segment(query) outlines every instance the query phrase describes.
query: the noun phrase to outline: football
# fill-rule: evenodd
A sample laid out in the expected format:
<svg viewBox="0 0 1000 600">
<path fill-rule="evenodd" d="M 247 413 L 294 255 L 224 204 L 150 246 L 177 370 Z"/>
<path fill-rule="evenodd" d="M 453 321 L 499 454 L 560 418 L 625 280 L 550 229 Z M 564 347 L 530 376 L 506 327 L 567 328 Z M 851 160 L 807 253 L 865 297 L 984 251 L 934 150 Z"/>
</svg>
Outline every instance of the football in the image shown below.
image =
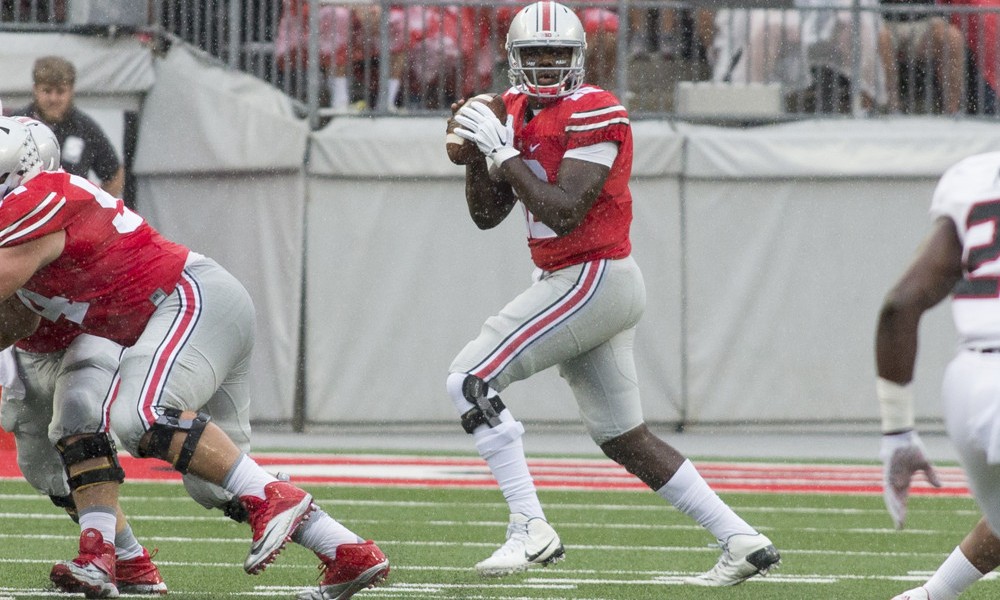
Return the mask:
<svg viewBox="0 0 1000 600">
<path fill-rule="evenodd" d="M 474 143 L 466 140 L 453 132 L 459 125 L 453 117 L 448 119 L 446 134 L 446 151 L 451 162 L 457 165 L 465 165 L 482 156 L 482 154 Z M 487 104 L 492 111 L 503 123 L 507 116 L 502 94 L 484 93 L 473 97 L 467 102 L 482 102 Z"/>
</svg>

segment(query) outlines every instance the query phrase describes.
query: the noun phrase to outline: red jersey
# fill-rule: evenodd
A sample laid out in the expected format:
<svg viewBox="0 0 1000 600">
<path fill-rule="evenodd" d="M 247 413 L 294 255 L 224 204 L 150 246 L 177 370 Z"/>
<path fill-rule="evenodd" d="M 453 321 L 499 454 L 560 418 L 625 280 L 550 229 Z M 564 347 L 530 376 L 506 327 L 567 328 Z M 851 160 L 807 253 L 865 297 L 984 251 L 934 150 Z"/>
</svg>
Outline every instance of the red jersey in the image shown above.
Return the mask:
<svg viewBox="0 0 1000 600">
<path fill-rule="evenodd" d="M 507 112 L 514 117 L 515 147 L 521 152 L 521 157 L 539 178 L 551 183 L 556 183 L 560 165 L 567 151 L 606 142 L 618 143 L 618 153 L 601 192 L 580 225 L 567 235 L 560 237 L 550 228 L 539 221 L 525 207 L 529 246 L 534 263 L 543 270 L 553 271 L 584 262 L 605 258 L 616 259 L 627 257 L 631 250 L 629 231 L 632 218 L 632 202 L 628 183 L 631 172 L 633 153 L 632 133 L 627 111 L 611 93 L 592 86 L 584 86 L 572 95 L 563 97 L 547 105 L 526 122 L 529 97 L 512 88 L 503 95 Z"/>
<path fill-rule="evenodd" d="M 28 337 L 18 341 L 15 346 L 20 349 L 30 352 L 41 353 L 48 353 L 66 349 L 74 339 L 84 332 L 76 324 L 64 319 L 54 322 L 42 319 L 36 331 Z"/>
<path fill-rule="evenodd" d="M 123 201 L 113 197 L 86 179 L 60 171 L 40 173 L 0 200 L 0 247 L 14 246 L 61 230 L 65 231 L 65 246 L 60 256 L 34 274 L 18 293 L 21 300 L 44 319 L 70 327 L 74 324 L 84 332 L 109 339 L 125 346 L 134 345 L 158 303 L 173 291 L 186 262 L 190 250 L 164 238 L 138 215 L 125 207 Z"/>
</svg>

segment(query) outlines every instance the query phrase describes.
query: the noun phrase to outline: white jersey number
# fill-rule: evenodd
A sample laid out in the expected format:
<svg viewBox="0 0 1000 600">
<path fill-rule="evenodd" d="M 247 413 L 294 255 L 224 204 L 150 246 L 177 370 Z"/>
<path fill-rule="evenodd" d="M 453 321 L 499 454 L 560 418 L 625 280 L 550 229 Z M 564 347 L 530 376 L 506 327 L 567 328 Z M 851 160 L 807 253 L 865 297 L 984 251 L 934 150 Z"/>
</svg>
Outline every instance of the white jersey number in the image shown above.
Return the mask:
<svg viewBox="0 0 1000 600">
<path fill-rule="evenodd" d="M 93 195 L 97 202 L 104 208 L 115 210 L 117 213 L 111 222 L 117 231 L 123 234 L 135 231 L 143 222 L 143 218 L 125 206 L 122 200 L 116 198 L 87 179 L 76 175 L 71 175 L 71 182 L 75 185 L 82 188 Z"/>
<path fill-rule="evenodd" d="M 90 302 L 75 302 L 63 297 L 58 297 L 49 298 L 34 292 L 22 288 L 16 291 L 18 297 L 26 307 L 47 320 L 55 322 L 62 316 L 74 323 L 81 325 L 90 306 Z"/>
<path fill-rule="evenodd" d="M 539 239 L 554 238 L 558 236 L 550 227 L 537 220 L 527 207 L 523 205 L 525 214 L 528 233 L 528 237 L 532 239 Z M 537 160 L 531 159 L 525 159 L 524 162 L 535 175 L 542 181 L 547 181 L 547 176 L 542 166 Z"/>
</svg>

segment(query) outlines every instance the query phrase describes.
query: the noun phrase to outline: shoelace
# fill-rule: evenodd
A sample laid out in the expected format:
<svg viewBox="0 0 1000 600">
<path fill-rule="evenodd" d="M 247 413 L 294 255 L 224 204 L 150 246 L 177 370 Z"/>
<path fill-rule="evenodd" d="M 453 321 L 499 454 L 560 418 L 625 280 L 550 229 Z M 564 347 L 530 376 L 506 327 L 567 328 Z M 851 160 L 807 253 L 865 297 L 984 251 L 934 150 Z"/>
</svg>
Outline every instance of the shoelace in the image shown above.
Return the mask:
<svg viewBox="0 0 1000 600">
<path fill-rule="evenodd" d="M 319 575 L 317 579 L 317 587 L 320 587 L 326 575 L 326 573 L 329 567 L 327 562 L 325 560 L 321 560 L 319 565 L 317 567 L 319 571 Z"/>
</svg>

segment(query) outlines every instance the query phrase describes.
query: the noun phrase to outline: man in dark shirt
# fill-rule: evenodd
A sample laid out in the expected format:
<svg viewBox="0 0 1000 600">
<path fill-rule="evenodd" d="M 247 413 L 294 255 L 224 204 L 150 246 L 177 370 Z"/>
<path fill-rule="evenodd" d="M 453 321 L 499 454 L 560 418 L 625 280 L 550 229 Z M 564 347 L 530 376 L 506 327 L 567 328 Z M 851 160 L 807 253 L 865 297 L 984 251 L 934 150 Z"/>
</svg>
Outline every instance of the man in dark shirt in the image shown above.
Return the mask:
<svg viewBox="0 0 1000 600">
<path fill-rule="evenodd" d="M 50 127 L 59 141 L 61 150 L 61 166 L 68 172 L 88 178 L 92 170 L 99 179 L 101 187 L 113 196 L 120 198 L 123 192 L 124 180 L 124 170 L 113 146 L 98 124 L 74 105 L 73 100 L 76 71 L 72 63 L 62 57 L 49 56 L 36 59 L 33 70 L 33 102 L 19 113 L 40 120 Z"/>
</svg>

